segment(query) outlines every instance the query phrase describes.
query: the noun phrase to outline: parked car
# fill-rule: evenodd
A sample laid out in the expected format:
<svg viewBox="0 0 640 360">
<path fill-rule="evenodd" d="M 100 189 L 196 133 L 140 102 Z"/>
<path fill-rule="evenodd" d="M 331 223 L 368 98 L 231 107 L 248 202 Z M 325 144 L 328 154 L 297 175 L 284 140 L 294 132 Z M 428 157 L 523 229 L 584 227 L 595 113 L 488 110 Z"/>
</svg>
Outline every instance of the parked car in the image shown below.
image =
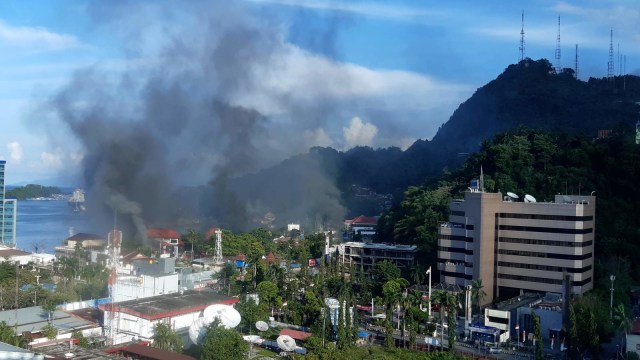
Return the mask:
<svg viewBox="0 0 640 360">
<path fill-rule="evenodd" d="M 498 347 L 490 347 L 489 349 L 489 353 L 493 354 L 497 354 L 502 352 L 502 349 Z"/>
</svg>

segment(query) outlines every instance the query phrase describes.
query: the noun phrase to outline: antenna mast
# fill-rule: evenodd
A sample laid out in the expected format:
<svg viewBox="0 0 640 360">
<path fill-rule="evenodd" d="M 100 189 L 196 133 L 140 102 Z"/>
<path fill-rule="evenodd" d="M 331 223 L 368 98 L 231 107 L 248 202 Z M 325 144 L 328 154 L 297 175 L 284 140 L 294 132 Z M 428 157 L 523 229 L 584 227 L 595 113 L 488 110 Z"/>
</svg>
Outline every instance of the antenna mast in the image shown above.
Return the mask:
<svg viewBox="0 0 640 360">
<path fill-rule="evenodd" d="M 579 65 L 578 48 L 578 44 L 576 44 L 575 47 L 575 66 L 574 73 L 575 79 L 578 79 L 579 73 Z"/>
<path fill-rule="evenodd" d="M 215 244 L 215 252 L 213 260 L 214 264 L 219 265 L 224 263 L 222 255 L 222 245 L 221 236 L 222 232 L 219 228 L 215 230 L 216 241 Z"/>
<path fill-rule="evenodd" d="M 558 27 L 557 40 L 557 44 L 555 52 L 556 68 L 556 74 L 560 74 L 562 72 L 561 59 L 561 45 L 560 30 L 560 14 L 558 17 Z"/>
<path fill-rule="evenodd" d="M 522 12 L 522 17 L 521 30 L 520 34 L 521 36 L 520 40 L 519 53 L 519 61 L 523 61 L 525 58 L 525 43 L 524 34 L 525 36 L 524 27 L 524 9 Z"/>
<path fill-rule="evenodd" d="M 610 34 L 610 40 L 609 55 L 608 68 L 607 73 L 607 77 L 610 81 L 613 80 L 614 72 L 614 68 L 613 47 L 613 30 L 611 27 Z"/>
</svg>

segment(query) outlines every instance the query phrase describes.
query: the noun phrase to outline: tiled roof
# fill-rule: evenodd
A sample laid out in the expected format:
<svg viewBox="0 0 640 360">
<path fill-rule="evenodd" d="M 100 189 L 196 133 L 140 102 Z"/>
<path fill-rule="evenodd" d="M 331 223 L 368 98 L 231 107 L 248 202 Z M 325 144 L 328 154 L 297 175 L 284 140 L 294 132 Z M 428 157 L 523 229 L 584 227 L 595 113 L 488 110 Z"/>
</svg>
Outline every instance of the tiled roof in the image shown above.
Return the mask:
<svg viewBox="0 0 640 360">
<path fill-rule="evenodd" d="M 215 239 L 215 231 L 220 229 L 218 228 L 211 228 L 206 232 L 204 241 L 209 241 L 213 236 Z"/>
<path fill-rule="evenodd" d="M 307 338 L 313 335 L 312 333 L 301 331 L 290 329 L 285 328 L 280 331 L 279 335 L 287 335 L 291 337 L 296 340 L 303 341 Z"/>
<path fill-rule="evenodd" d="M 136 344 L 132 344 L 120 349 L 120 352 L 128 354 L 133 354 L 140 358 L 156 360 L 196 360 L 193 357 L 174 352 L 164 350 L 157 348 L 152 347 L 145 345 Z"/>
<path fill-rule="evenodd" d="M 170 229 L 152 228 L 148 228 L 147 231 L 147 237 L 150 238 L 157 238 L 168 239 L 172 238 L 179 239 L 180 235 L 177 231 Z"/>
<path fill-rule="evenodd" d="M 77 241 L 92 240 L 97 240 L 106 241 L 106 239 L 102 236 L 96 234 L 86 233 L 78 233 L 66 239 L 67 240 Z"/>
<path fill-rule="evenodd" d="M 369 217 L 362 215 L 359 216 L 353 219 L 347 220 L 345 220 L 345 224 L 350 225 L 376 225 L 378 221 L 379 220 L 375 217 Z"/>
<path fill-rule="evenodd" d="M 1 249 L 0 252 L 0 257 L 4 258 L 5 257 L 18 256 L 22 256 L 31 255 L 31 253 L 30 253 L 15 249 Z"/>
</svg>

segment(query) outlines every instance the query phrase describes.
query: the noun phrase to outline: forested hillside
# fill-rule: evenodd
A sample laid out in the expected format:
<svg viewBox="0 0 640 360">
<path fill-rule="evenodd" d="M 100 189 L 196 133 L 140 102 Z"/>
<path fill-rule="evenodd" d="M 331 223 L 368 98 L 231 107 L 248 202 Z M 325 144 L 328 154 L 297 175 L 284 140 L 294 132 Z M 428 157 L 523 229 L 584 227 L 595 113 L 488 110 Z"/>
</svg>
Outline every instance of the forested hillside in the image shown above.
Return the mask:
<svg viewBox="0 0 640 360">
<path fill-rule="evenodd" d="M 418 140 L 404 152 L 397 148 L 377 149 L 358 147 L 343 152 L 328 148 L 313 148 L 309 153 L 290 158 L 271 168 L 235 181 L 232 187 L 243 201 L 259 203 L 265 209 L 286 217 L 295 214 L 310 217 L 320 215 L 337 223 L 341 222 L 340 214 L 358 215 L 363 212 L 373 216 L 382 210 L 374 204 L 368 207 L 362 206 L 350 192 L 354 185 L 368 189 L 379 194 L 392 194 L 396 202 L 401 200 L 408 187 L 432 182 L 449 169 L 455 169 L 465 161 L 469 155 L 479 150 L 482 142 L 499 133 L 524 126 L 560 134 L 583 135 L 586 142 L 597 136 L 598 130 L 631 131 L 638 119 L 640 107 L 640 78 L 629 75 L 612 79 L 591 79 L 585 82 L 574 78 L 571 69 L 556 75 L 548 59 L 535 60 L 528 59 L 516 64 L 511 65 L 494 80 L 479 89 L 453 113 L 449 120 L 442 126 L 432 140 Z M 535 193 L 541 196 L 552 190 L 539 180 Z M 308 206 L 308 197 L 320 193 L 330 202 L 311 199 L 314 206 Z M 518 179 L 523 187 L 532 182 L 523 173 Z M 586 191 L 592 184 L 586 178 L 581 187 Z M 486 161 L 485 168 L 489 173 L 494 165 Z M 555 178 L 547 181 L 564 184 L 565 180 Z M 544 159 L 538 159 L 539 165 L 544 164 Z M 346 211 L 339 211 L 340 205 L 345 207 Z"/>
<path fill-rule="evenodd" d="M 461 198 L 471 179 L 478 179 L 482 165 L 486 191 L 511 191 L 522 194 L 532 194 L 540 201 L 551 201 L 557 193 L 588 194 L 594 191 L 597 198 L 596 217 L 596 282 L 606 289 L 609 274 L 615 274 L 620 286 L 628 286 L 632 276 L 635 281 L 640 281 L 640 193 L 637 188 L 640 177 L 640 145 L 635 145 L 633 132 L 618 132 L 605 139 L 595 140 L 585 136 L 549 133 L 538 130 L 521 128 L 515 131 L 499 134 L 491 140 L 484 142 L 479 152 L 470 155 L 461 167 L 422 187 L 411 187 L 405 192 L 403 200 L 382 216 L 379 223 L 379 241 L 403 243 L 417 243 L 423 253 L 419 258 L 427 265 L 435 265 L 436 234 L 439 224 L 448 220 L 448 205 L 452 198 Z"/>
</svg>

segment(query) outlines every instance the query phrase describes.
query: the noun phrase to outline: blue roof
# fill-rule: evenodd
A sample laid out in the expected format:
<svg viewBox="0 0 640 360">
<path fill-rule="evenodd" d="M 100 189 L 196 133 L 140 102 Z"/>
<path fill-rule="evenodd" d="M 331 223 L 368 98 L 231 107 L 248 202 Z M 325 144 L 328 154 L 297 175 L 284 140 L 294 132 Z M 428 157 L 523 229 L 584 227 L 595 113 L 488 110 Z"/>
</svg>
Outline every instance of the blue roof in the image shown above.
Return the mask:
<svg viewBox="0 0 640 360">
<path fill-rule="evenodd" d="M 358 334 L 359 337 L 368 337 L 370 334 L 368 332 L 364 331 L 359 331 Z"/>
</svg>

